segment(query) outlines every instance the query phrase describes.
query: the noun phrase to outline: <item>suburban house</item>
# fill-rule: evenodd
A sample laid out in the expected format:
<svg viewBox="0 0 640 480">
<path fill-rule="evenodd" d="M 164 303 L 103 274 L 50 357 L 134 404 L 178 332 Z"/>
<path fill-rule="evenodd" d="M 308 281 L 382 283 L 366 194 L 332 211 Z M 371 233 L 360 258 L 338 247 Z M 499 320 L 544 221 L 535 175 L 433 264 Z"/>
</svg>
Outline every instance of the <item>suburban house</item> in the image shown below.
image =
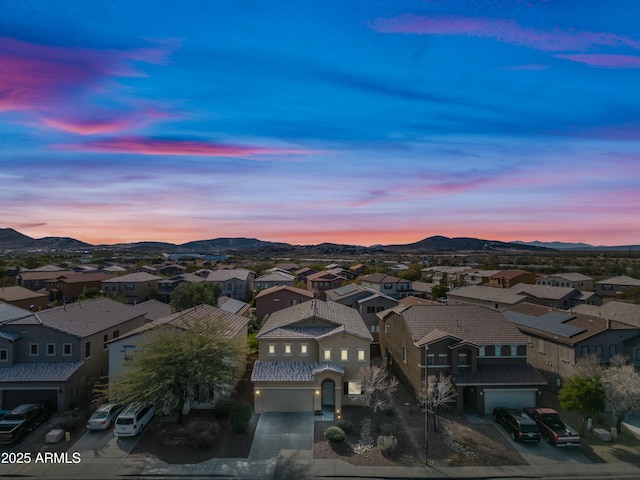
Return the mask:
<svg viewBox="0 0 640 480">
<path fill-rule="evenodd" d="M 272 314 L 258 333 L 259 357 L 254 366 L 251 379 L 254 385 L 254 409 L 256 413 L 277 411 L 282 412 L 312 412 L 327 409 L 339 414 L 343 406 L 357 403 L 353 398 L 362 393 L 357 378 L 359 369 L 370 365 L 370 344 L 373 339 L 366 325 L 356 310 L 336 303 L 315 299 L 278 311 Z"/>
<path fill-rule="evenodd" d="M 365 265 L 361 264 L 357 264 L 350 267 L 349 266 L 349 270 L 358 276 L 359 276 L 364 274 L 366 269 Z"/>
<path fill-rule="evenodd" d="M 161 265 L 157 265 L 156 274 L 169 277 L 184 274 L 186 273 L 186 267 L 182 265 L 175 263 L 166 263 Z"/>
<path fill-rule="evenodd" d="M 602 298 L 593 291 L 580 291 L 572 287 L 549 286 L 545 285 L 518 284 L 510 288 L 510 291 L 520 294 L 525 294 L 535 299 L 537 303 L 561 309 L 568 309 L 581 304 L 602 305 Z"/>
<path fill-rule="evenodd" d="M 471 270 L 469 267 L 437 266 L 421 269 L 421 280 L 427 280 L 432 283 L 445 286 L 448 288 L 454 288 L 463 285 L 463 275 Z"/>
<path fill-rule="evenodd" d="M 571 272 L 567 273 L 561 273 L 545 275 L 536 279 L 536 285 L 540 285 L 564 287 L 570 287 L 577 290 L 588 291 L 595 291 L 594 282 L 594 278 L 575 272 Z"/>
<path fill-rule="evenodd" d="M 130 306 L 105 298 L 99 298 L 48 309 L 37 313 L 29 312 L 20 318 L 6 321 L 0 325 L 0 388 L 2 408 L 9 409 L 21 403 L 46 402 L 55 410 L 66 410 L 90 400 L 93 384 L 89 382 L 107 374 L 108 362 L 107 342 L 146 323 L 144 316 Z"/>
<path fill-rule="evenodd" d="M 398 300 L 402 298 L 413 294 L 411 283 L 411 281 L 382 273 L 375 273 L 361 277 L 361 285 Z"/>
<path fill-rule="evenodd" d="M 326 271 L 321 271 L 307 276 L 307 289 L 311 291 L 319 298 L 324 298 L 325 292 L 328 290 L 337 288 L 345 284 L 347 280 L 343 277 Z"/>
<path fill-rule="evenodd" d="M 250 301 L 253 294 L 255 273 L 249 270 L 243 269 L 237 269 L 222 269 L 211 271 L 207 276 L 205 281 L 220 285 L 222 296 L 228 296 L 232 298 L 246 302 Z"/>
<path fill-rule="evenodd" d="M 527 338 L 501 313 L 477 306 L 438 306 L 412 305 L 395 307 L 380 313 L 380 342 L 384 363 L 413 393 L 420 391 L 425 375 L 449 374 L 456 388 L 456 412 L 462 413 L 466 406 L 480 414 L 490 414 L 495 406 L 519 408 L 536 405 L 540 388 L 547 383 L 543 376 L 527 361 Z"/>
<path fill-rule="evenodd" d="M 476 305 L 500 312 L 527 301 L 536 303 L 535 299 L 524 292 L 518 293 L 509 289 L 500 289 L 479 285 L 472 285 L 455 288 L 447 292 L 447 301 L 448 305 Z"/>
<path fill-rule="evenodd" d="M 264 274 L 258 277 L 254 281 L 254 290 L 258 291 L 276 286 L 289 286 L 293 287 L 295 280 L 295 276 L 291 274 L 278 270 Z"/>
<path fill-rule="evenodd" d="M 154 293 L 158 291 L 158 283 L 162 277 L 146 273 L 132 273 L 126 275 L 115 277 L 101 282 L 102 286 L 102 292 L 107 295 L 118 295 L 124 297 L 127 304 L 134 304 L 142 302 L 149 299 Z"/>
<path fill-rule="evenodd" d="M 528 271 L 516 269 L 508 269 L 506 270 L 502 270 L 490 276 L 487 285 L 491 287 L 504 288 L 510 288 L 520 283 L 530 284 L 534 284 L 539 275 Z"/>
<path fill-rule="evenodd" d="M 12 286 L 4 287 L 0 287 L 0 301 L 28 310 L 37 311 L 48 308 L 48 294 L 43 292 L 36 292 L 21 286 Z"/>
<path fill-rule="evenodd" d="M 437 284 L 420 281 L 413 281 L 412 284 L 413 295 L 420 296 L 426 298 L 432 298 L 432 292 L 433 287 Z"/>
<path fill-rule="evenodd" d="M 385 272 L 390 275 L 396 275 L 400 273 L 404 272 L 409 269 L 409 266 L 404 264 L 395 264 L 385 267 Z"/>
<path fill-rule="evenodd" d="M 615 301 L 608 301 L 601 306 L 581 305 L 573 309 L 574 312 L 592 316 L 618 322 L 640 330 L 640 305 L 625 302 Z M 625 348 L 624 355 L 628 355 L 636 368 L 640 368 L 640 335 L 625 340 Z"/>
<path fill-rule="evenodd" d="M 61 275 L 45 281 L 45 288 L 48 292 L 50 301 L 65 302 L 75 302 L 79 296 L 89 290 L 93 290 L 97 291 L 101 290 L 102 282 L 109 279 L 114 278 L 114 274 L 108 274 L 101 272 L 93 272 L 89 273 L 77 273 Z"/>
<path fill-rule="evenodd" d="M 612 277 L 595 282 L 595 290 L 601 297 L 616 297 L 632 289 L 640 287 L 640 280 L 624 275 Z"/>
<path fill-rule="evenodd" d="M 294 273 L 301 268 L 298 264 L 291 262 L 282 262 L 277 264 L 276 264 L 275 268 L 286 272 L 293 273 Z"/>
<path fill-rule="evenodd" d="M 500 270 L 469 270 L 462 272 L 462 282 L 461 286 L 472 285 L 484 285 L 488 284 L 490 277 L 500 272 Z"/>
<path fill-rule="evenodd" d="M 77 274 L 73 270 L 56 269 L 54 270 L 40 270 L 34 271 L 30 270 L 19 274 L 16 277 L 16 281 L 17 285 L 27 288 L 33 291 L 38 291 L 44 288 L 47 281 L 61 276 L 62 275 L 70 275 Z"/>
<path fill-rule="evenodd" d="M 133 305 L 132 304 L 132 308 L 137 311 L 144 315 L 147 321 L 151 321 L 160 319 L 167 316 L 173 312 L 170 305 L 166 303 L 153 299 L 152 299 Z"/>
<path fill-rule="evenodd" d="M 295 271 L 294 274 L 295 275 L 297 280 L 305 283 L 306 285 L 307 279 L 308 277 L 313 274 L 317 273 L 317 270 L 312 269 L 310 268 L 304 267 Z"/>
<path fill-rule="evenodd" d="M 235 339 L 242 345 L 246 345 L 248 330 L 247 326 L 249 322 L 247 318 L 204 303 L 195 307 L 184 310 L 143 325 L 120 336 L 108 343 L 109 357 L 109 383 L 113 382 L 129 368 L 127 362 L 131 360 L 133 353 L 142 349 L 146 343 L 152 339 L 152 332 L 159 328 L 177 328 L 183 330 L 192 330 L 199 325 L 213 324 L 222 331 L 229 339 Z M 231 392 L 233 386 L 229 386 L 229 392 L 214 392 L 206 391 L 196 393 L 197 403 L 186 406 L 186 414 L 190 408 L 211 408 L 216 395 L 225 395 Z M 237 366 L 241 374 L 246 367 L 246 358 Z"/>
<path fill-rule="evenodd" d="M 573 312 L 561 311 L 547 306 L 524 303 L 502 313 L 528 338 L 527 359 L 533 366 L 543 373 L 550 383 L 559 387 L 564 379 L 575 374 L 575 364 L 581 357 L 596 354 L 603 363 L 607 363 L 614 356 L 620 354 L 629 355 L 626 342 L 639 334 L 640 329 L 614 320 Z"/>
<path fill-rule="evenodd" d="M 260 325 L 265 317 L 272 314 L 277 311 L 282 310 L 291 306 L 308 301 L 314 298 L 314 294 L 308 290 L 287 286 L 276 286 L 261 291 L 255 296 L 256 317 Z"/>
<path fill-rule="evenodd" d="M 158 287 L 158 292 L 163 296 L 163 300 L 168 301 L 170 298 L 171 294 L 180 284 L 185 283 L 191 284 L 194 283 L 200 283 L 206 280 L 200 276 L 193 273 L 180 273 L 182 274 L 175 275 L 169 278 L 164 278 L 158 281 L 157 285 Z"/>
<path fill-rule="evenodd" d="M 326 300 L 338 303 L 356 309 L 360 314 L 371 334 L 375 343 L 379 343 L 379 320 L 376 314 L 382 311 L 398 305 L 398 300 L 382 294 L 376 291 L 360 285 L 351 284 L 346 285 L 326 292 Z"/>
</svg>

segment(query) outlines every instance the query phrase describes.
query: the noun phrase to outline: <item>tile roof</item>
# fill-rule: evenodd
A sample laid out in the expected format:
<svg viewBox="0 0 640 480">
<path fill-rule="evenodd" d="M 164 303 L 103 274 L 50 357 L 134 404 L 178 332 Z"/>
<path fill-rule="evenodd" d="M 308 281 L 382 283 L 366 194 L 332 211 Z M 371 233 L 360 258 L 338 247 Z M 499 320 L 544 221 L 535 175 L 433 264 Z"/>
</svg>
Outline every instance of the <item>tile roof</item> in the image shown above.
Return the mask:
<svg viewBox="0 0 640 480">
<path fill-rule="evenodd" d="M 257 335 L 258 338 L 262 338 L 262 336 L 279 328 L 288 327 L 292 327 L 299 323 L 304 322 L 309 326 L 309 321 L 318 321 L 318 326 L 331 326 L 335 329 L 343 327 L 346 332 L 365 339 L 372 341 L 373 339 L 366 325 L 357 310 L 334 302 L 327 302 L 317 299 L 312 300 L 289 307 L 273 313 L 268 319 Z"/>
<path fill-rule="evenodd" d="M 281 327 L 263 334 L 259 338 L 263 339 L 277 338 L 286 339 L 316 338 L 325 335 L 336 329 L 333 327 Z"/>
<path fill-rule="evenodd" d="M 270 287 L 260 291 L 256 296 L 256 298 L 263 297 L 269 295 L 278 291 L 284 290 L 301 295 L 309 297 L 311 300 L 314 296 L 313 292 L 303 289 L 286 285 L 276 286 Z"/>
<path fill-rule="evenodd" d="M 478 345 L 509 344 L 526 344 L 527 340 L 521 332 L 501 313 L 480 306 L 464 305 L 434 306 L 413 305 L 411 306 L 398 306 L 380 313 L 379 316 L 383 319 L 394 312 L 402 317 L 413 340 L 417 346 L 421 346 L 431 338 L 429 336 L 435 329 L 462 340 Z"/>
<path fill-rule="evenodd" d="M 413 296 L 409 296 L 403 298 L 399 300 L 399 304 L 404 305 L 431 305 L 435 306 L 440 305 L 444 306 L 444 304 L 436 301 L 426 299 Z"/>
<path fill-rule="evenodd" d="M 29 271 L 18 274 L 23 281 L 36 280 L 45 280 L 49 279 L 56 278 L 62 275 L 72 275 L 78 273 L 70 270 L 61 271 L 55 270 L 57 271 Z"/>
<path fill-rule="evenodd" d="M 21 335 L 17 333 L 13 332 L 0 330 L 0 338 L 10 341 L 14 341 L 17 339 L 21 338 Z"/>
<path fill-rule="evenodd" d="M 314 382 L 315 378 L 313 374 L 314 369 L 318 367 L 318 362 L 270 362 L 256 361 L 254 365 L 251 377 L 251 382 Z"/>
<path fill-rule="evenodd" d="M 456 386 L 463 386 L 467 385 L 472 386 L 484 385 L 489 386 L 494 385 L 498 386 L 539 385 L 546 385 L 547 381 L 533 366 L 528 364 L 504 365 L 487 365 L 479 366 L 477 372 L 465 371 L 461 371 L 452 375 L 452 380 Z"/>
<path fill-rule="evenodd" d="M 409 281 L 394 276 L 382 273 L 375 273 L 361 277 L 361 281 L 373 283 L 383 283 L 388 282 L 392 283 L 403 282 L 407 282 Z"/>
<path fill-rule="evenodd" d="M 206 279 L 207 281 L 218 282 L 223 282 L 232 279 L 237 279 L 245 281 L 251 276 L 254 275 L 254 272 L 244 269 L 222 269 L 216 270 L 210 272 Z"/>
<path fill-rule="evenodd" d="M 593 278 L 582 274 L 577 272 L 569 272 L 565 273 L 559 273 L 546 275 L 546 277 L 559 278 L 574 282 L 577 281 L 584 281 L 593 280 Z"/>
<path fill-rule="evenodd" d="M 32 299 L 39 298 L 47 298 L 49 294 L 45 293 L 38 293 L 24 287 L 20 286 L 10 286 L 6 287 L 0 287 L 0 300 L 8 302 L 20 300 Z"/>
<path fill-rule="evenodd" d="M 522 293 L 517 293 L 508 289 L 488 287 L 489 286 L 473 285 L 458 287 L 447 292 L 447 297 L 459 297 L 474 300 L 481 300 L 515 305 L 526 300 L 527 296 Z"/>
<path fill-rule="evenodd" d="M 25 362 L 4 368 L 0 368 L 0 382 L 66 382 L 81 366 L 83 362 Z"/>
<path fill-rule="evenodd" d="M 601 306 L 585 305 L 580 305 L 572 308 L 573 311 L 593 316 L 612 320 L 638 328 L 640 328 L 640 305 L 615 301 L 605 303 Z"/>
<path fill-rule="evenodd" d="M 263 275 L 255 279 L 256 282 L 263 281 L 293 281 L 295 278 L 295 276 L 284 272 L 279 271 L 275 271 Z"/>
<path fill-rule="evenodd" d="M 620 276 L 612 277 L 595 282 L 597 284 L 610 284 L 614 285 L 635 286 L 640 286 L 640 279 L 633 278 L 625 275 Z"/>
<path fill-rule="evenodd" d="M 67 284 L 71 284 L 93 282 L 108 280 L 114 277 L 116 275 L 112 274 L 103 272 L 93 272 L 89 273 L 78 273 L 59 275 L 48 280 L 51 281 L 60 281 Z"/>
<path fill-rule="evenodd" d="M 6 322 L 25 317 L 32 315 L 31 311 L 6 303 L 0 302 L 0 324 L 6 323 Z"/>
<path fill-rule="evenodd" d="M 139 283 L 153 281 L 157 280 L 161 280 L 163 277 L 155 275 L 145 272 L 138 272 L 120 276 L 114 277 L 107 280 L 103 280 L 103 282 L 108 283 Z"/>
<path fill-rule="evenodd" d="M 141 316 L 141 313 L 130 306 L 107 298 L 102 297 L 82 302 L 68 304 L 34 313 L 27 317 L 9 322 L 13 325 L 40 324 L 82 338 L 87 337 L 99 332 L 119 325 L 134 318 Z"/>
<path fill-rule="evenodd" d="M 130 306 L 135 310 L 145 315 L 148 320 L 157 320 L 164 317 L 168 316 L 172 313 L 170 305 L 159 301 L 154 299 L 143 302 Z"/>
<path fill-rule="evenodd" d="M 507 279 L 515 278 L 521 275 L 525 274 L 529 274 L 532 273 L 524 270 L 516 269 L 507 269 L 505 270 L 501 270 L 497 273 L 493 275 L 490 276 L 490 278 L 509 278 Z"/>
<path fill-rule="evenodd" d="M 578 296 L 578 291 L 571 287 L 565 287 L 542 285 L 525 284 L 520 283 L 508 289 L 511 291 L 518 294 L 525 293 L 538 298 L 554 300 L 559 300 L 565 297 L 573 294 Z"/>
</svg>

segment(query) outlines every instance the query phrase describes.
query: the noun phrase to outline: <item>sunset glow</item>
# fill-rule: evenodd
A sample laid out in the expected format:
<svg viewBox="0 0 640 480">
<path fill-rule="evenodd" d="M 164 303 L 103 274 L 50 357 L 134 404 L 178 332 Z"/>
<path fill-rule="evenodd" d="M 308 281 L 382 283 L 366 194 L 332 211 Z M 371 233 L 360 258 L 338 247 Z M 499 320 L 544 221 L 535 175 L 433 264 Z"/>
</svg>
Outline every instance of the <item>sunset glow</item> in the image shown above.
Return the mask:
<svg viewBox="0 0 640 480">
<path fill-rule="evenodd" d="M 596 245 L 640 245 L 640 24 L 640 3 L 628 2 L 624 9 L 596 1 L 545 2 L 510 0 L 490 2 L 431 1 L 419 2 L 225 2 L 214 0 L 202 3 L 137 0 L 41 2 L 3 1 L 0 33 L 0 224 L 35 238 L 62 235 L 95 244 L 142 241 L 184 242 L 222 237 L 250 237 L 294 244 L 339 243 L 363 245 L 411 243 L 433 235 L 501 240 L 585 242 Z"/>
</svg>

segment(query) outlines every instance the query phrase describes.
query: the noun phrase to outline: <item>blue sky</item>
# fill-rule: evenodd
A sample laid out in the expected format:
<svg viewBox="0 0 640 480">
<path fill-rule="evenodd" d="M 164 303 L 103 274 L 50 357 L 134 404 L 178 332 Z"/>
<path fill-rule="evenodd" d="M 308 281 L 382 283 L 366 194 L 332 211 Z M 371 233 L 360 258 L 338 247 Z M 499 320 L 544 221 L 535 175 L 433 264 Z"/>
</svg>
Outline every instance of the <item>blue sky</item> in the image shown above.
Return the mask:
<svg viewBox="0 0 640 480">
<path fill-rule="evenodd" d="M 299 244 L 327 242 L 364 244 L 411 243 L 431 235 L 466 236 L 501 240 L 537 240 L 617 244 L 639 244 L 640 178 L 640 3 L 632 1 L 370 1 L 274 2 L 27 1 L 0 0 L 0 197 L 0 223 L 34 237 L 69 236 L 93 243 L 154 240 L 180 243 L 200 239 L 243 236 Z"/>
</svg>

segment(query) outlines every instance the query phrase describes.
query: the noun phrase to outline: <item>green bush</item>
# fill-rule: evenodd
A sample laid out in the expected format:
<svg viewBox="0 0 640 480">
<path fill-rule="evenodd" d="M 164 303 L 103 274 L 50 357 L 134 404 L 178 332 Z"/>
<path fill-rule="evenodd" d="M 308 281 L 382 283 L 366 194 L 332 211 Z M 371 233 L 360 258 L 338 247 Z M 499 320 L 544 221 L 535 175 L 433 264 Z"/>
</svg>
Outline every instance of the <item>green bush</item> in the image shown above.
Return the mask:
<svg viewBox="0 0 640 480">
<path fill-rule="evenodd" d="M 338 422 L 337 421 L 336 426 L 340 428 L 344 431 L 345 434 L 349 434 L 352 430 L 353 428 L 351 424 L 347 421 L 346 420 L 342 420 Z"/>
<path fill-rule="evenodd" d="M 79 425 L 80 421 L 79 412 L 75 410 L 69 410 L 64 412 L 60 415 L 60 419 L 58 421 L 58 426 L 62 429 L 66 431 L 73 431 Z"/>
<path fill-rule="evenodd" d="M 245 402 L 239 402 L 241 403 L 234 404 L 231 408 L 230 415 L 230 419 L 233 429 L 237 433 L 243 433 L 247 431 L 247 425 L 252 416 L 253 412 L 251 405 Z"/>
<path fill-rule="evenodd" d="M 256 337 L 257 333 L 250 333 L 248 337 L 248 347 L 251 352 L 257 352 L 258 350 L 258 341 Z"/>
<path fill-rule="evenodd" d="M 381 453 L 386 456 L 390 455 L 396 448 L 398 443 L 396 437 L 392 435 L 380 435 L 377 439 L 377 446 Z"/>
<path fill-rule="evenodd" d="M 188 444 L 195 449 L 212 447 L 216 439 L 220 432 L 220 427 L 218 423 L 214 422 L 193 422 L 188 424 L 187 429 L 186 427 Z"/>
<path fill-rule="evenodd" d="M 338 443 L 344 441 L 345 437 L 345 432 L 340 427 L 336 426 L 331 426 L 326 429 L 324 433 L 324 438 L 330 442 Z"/>
</svg>

